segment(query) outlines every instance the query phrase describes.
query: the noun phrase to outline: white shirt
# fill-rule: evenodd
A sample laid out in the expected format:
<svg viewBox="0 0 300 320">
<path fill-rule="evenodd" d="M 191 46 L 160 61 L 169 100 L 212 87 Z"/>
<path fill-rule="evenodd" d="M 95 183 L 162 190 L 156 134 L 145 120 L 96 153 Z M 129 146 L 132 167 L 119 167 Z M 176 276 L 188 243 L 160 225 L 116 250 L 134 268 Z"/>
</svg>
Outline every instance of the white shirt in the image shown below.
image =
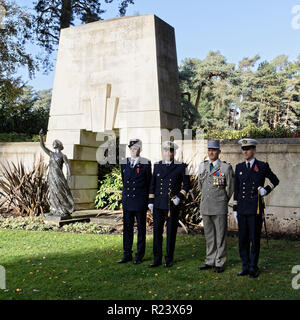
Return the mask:
<svg viewBox="0 0 300 320">
<path fill-rule="evenodd" d="M 248 161 L 250 163 L 250 167 L 251 169 L 255 161 L 255 158 L 254 158 L 250 161 L 246 160 L 245 163 L 246 163 L 246 167 L 248 167 Z"/>
<path fill-rule="evenodd" d="M 134 158 L 130 157 L 130 165 L 131 165 L 133 161 L 134 166 L 133 164 L 133 168 L 137 163 L 138 162 L 140 157 L 138 157 Z"/>
<path fill-rule="evenodd" d="M 214 167 L 217 165 L 218 159 L 213 162 L 209 161 L 210 164 L 213 164 Z"/>
<path fill-rule="evenodd" d="M 170 165 L 173 161 L 174 160 L 170 161 L 164 160 L 164 162 L 166 165 Z"/>
</svg>

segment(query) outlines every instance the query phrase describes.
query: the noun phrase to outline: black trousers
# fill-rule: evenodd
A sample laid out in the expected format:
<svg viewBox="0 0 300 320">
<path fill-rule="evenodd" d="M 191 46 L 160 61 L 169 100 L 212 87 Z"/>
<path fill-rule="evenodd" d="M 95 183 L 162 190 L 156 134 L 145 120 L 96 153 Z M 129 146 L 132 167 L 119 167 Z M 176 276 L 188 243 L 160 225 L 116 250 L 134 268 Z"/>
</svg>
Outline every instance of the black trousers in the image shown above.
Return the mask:
<svg viewBox="0 0 300 320">
<path fill-rule="evenodd" d="M 137 221 L 138 235 L 137 244 L 137 248 L 136 259 L 142 259 L 145 254 L 146 232 L 146 214 L 147 210 L 146 209 L 142 211 L 135 211 L 123 210 L 123 242 L 124 258 L 131 258 L 133 253 L 132 249 L 134 234 L 134 220 L 136 216 Z"/>
<path fill-rule="evenodd" d="M 262 215 L 252 214 L 254 215 L 244 215 L 238 214 L 239 251 L 243 266 L 243 270 L 258 271 L 258 264 L 260 248 L 260 243 L 262 223 Z M 251 248 L 249 247 L 251 243 Z"/>
<path fill-rule="evenodd" d="M 174 206 L 176 205 L 171 204 L 171 214 L 168 218 L 168 210 L 158 209 L 154 207 L 153 218 L 154 225 L 153 248 L 154 259 L 154 263 L 162 263 L 162 254 L 163 234 L 164 224 L 167 220 L 167 240 L 166 251 L 165 262 L 168 263 L 173 261 L 175 246 L 177 230 L 178 226 L 179 214 L 179 210 Z"/>
</svg>

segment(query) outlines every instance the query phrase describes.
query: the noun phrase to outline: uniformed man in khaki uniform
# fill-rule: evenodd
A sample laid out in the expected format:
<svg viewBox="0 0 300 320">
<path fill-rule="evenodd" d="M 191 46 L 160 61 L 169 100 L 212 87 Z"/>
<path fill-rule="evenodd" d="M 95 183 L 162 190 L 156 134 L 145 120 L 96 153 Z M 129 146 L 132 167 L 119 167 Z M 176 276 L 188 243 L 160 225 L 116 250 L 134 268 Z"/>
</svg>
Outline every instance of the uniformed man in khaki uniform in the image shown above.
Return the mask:
<svg viewBox="0 0 300 320">
<path fill-rule="evenodd" d="M 203 218 L 204 231 L 206 240 L 206 257 L 205 264 L 199 267 L 200 270 L 207 270 L 214 267 L 217 273 L 223 272 L 226 259 L 227 218 L 228 208 L 228 203 L 233 193 L 234 187 L 234 173 L 231 165 L 219 159 L 219 156 L 221 152 L 219 140 L 208 140 L 208 153 L 209 161 L 205 161 L 200 164 L 199 171 L 198 180 L 200 191 L 202 192 L 200 206 L 200 212 Z"/>
</svg>

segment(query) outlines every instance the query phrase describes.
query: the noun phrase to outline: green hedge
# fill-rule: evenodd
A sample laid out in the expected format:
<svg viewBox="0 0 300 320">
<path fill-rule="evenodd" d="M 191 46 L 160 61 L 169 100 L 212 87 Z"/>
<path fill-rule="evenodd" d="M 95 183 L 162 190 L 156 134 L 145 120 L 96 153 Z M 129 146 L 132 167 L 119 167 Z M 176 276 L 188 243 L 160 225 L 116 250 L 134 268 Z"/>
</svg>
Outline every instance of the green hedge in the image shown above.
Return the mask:
<svg viewBox="0 0 300 320">
<path fill-rule="evenodd" d="M 13 132 L 9 133 L 0 133 L 0 142 L 35 142 L 39 141 L 39 136 L 37 135 L 29 135 L 25 133 L 20 133 Z"/>
<path fill-rule="evenodd" d="M 280 127 L 274 128 L 276 129 L 271 129 L 265 126 L 258 127 L 254 124 L 250 124 L 241 130 L 219 129 L 209 129 L 205 130 L 204 137 L 206 139 L 241 139 L 246 137 L 250 138 L 281 138 L 296 137 L 300 137 L 300 131 L 294 131 L 288 128 Z"/>
<path fill-rule="evenodd" d="M 105 174 L 102 181 L 100 179 L 100 187 L 97 193 L 95 201 L 95 208 L 100 209 L 106 208 L 110 210 L 114 210 L 121 207 L 121 192 L 123 187 L 121 173 L 121 169 L 118 167 L 114 167 L 111 172 Z"/>
</svg>

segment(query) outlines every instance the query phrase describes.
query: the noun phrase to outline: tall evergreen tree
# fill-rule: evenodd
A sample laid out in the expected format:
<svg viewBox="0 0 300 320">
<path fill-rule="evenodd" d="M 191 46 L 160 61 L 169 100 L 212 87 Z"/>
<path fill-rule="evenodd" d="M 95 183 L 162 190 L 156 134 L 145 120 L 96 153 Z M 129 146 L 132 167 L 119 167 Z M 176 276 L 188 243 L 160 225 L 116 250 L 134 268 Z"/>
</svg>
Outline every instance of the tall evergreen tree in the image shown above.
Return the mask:
<svg viewBox="0 0 300 320">
<path fill-rule="evenodd" d="M 299 130 L 300 122 L 300 55 L 295 62 L 288 61 L 288 57 L 284 55 L 279 55 L 269 62 L 265 60 L 256 66 L 260 58 L 258 54 L 251 58 L 245 57 L 239 62 L 237 68 L 232 64 L 227 63 L 226 58 L 218 52 L 210 52 L 204 60 L 194 59 L 185 59 L 179 69 L 182 97 L 187 102 L 183 104 L 184 114 L 190 116 L 186 124 L 195 127 L 227 129 L 225 128 L 241 129 L 251 124 L 260 127 L 275 129 L 283 127 Z"/>
<path fill-rule="evenodd" d="M 31 78 L 34 74 L 35 70 L 37 69 L 37 65 L 32 54 L 28 50 L 27 44 L 32 41 L 31 22 L 32 18 L 30 14 L 19 7 L 15 2 L 7 0 L 0 0 L 0 4 L 4 12 L 3 21 L 1 21 L 0 36 L 0 98 L 13 98 L 19 94 L 22 89 L 22 82 L 20 78 L 16 76 L 17 70 L 21 67 L 26 67 Z"/>
<path fill-rule="evenodd" d="M 285 105 L 282 116 L 282 122 L 285 127 L 291 127 L 295 129 L 300 127 L 300 54 L 295 62 L 289 62 L 287 69 L 288 74 L 288 78 L 286 82 L 286 85 L 284 97 L 284 105 Z"/>
<path fill-rule="evenodd" d="M 34 3 L 34 8 L 36 12 L 36 25 L 35 29 L 39 43 L 46 49 L 48 53 L 52 53 L 57 46 L 59 39 L 61 29 L 69 27 L 74 24 L 75 19 L 79 19 L 84 24 L 91 22 L 97 21 L 102 19 L 102 15 L 105 11 L 102 4 L 110 4 L 115 0 L 55 0 L 51 1 L 45 0 L 39 0 Z M 134 4 L 134 0 L 119 0 L 119 13 L 121 16 L 125 15 L 128 4 Z"/>
</svg>

